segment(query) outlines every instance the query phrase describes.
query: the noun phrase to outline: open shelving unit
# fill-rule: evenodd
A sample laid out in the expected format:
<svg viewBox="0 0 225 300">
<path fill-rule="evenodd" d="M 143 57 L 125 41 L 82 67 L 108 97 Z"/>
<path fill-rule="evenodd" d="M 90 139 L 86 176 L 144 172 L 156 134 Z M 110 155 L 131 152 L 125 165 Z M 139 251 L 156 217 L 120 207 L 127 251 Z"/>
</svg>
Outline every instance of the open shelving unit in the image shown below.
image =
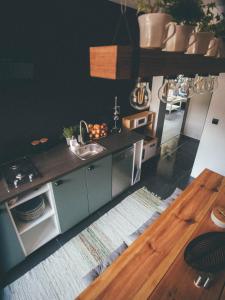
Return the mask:
<svg viewBox="0 0 225 300">
<path fill-rule="evenodd" d="M 225 58 L 218 58 L 208 57 L 201 55 L 192 55 L 188 54 L 167 52 L 158 50 L 154 50 L 137 48 L 133 48 L 129 46 L 110 45 L 112 46 L 102 46 L 90 47 L 90 76 L 93 77 L 109 79 L 133 79 L 140 77 L 149 78 L 153 76 L 174 76 L 178 74 L 190 75 L 197 74 L 217 74 L 225 72 Z"/>
<path fill-rule="evenodd" d="M 11 204 L 6 204 L 6 207 L 17 235 L 19 241 L 25 255 L 26 256 L 33 252 L 49 241 L 60 233 L 60 230 L 57 212 L 53 193 L 51 184 L 49 183 L 33 191 L 23 195 L 17 199 L 17 201 Z M 16 214 L 15 209 L 25 202 L 30 201 L 39 196 L 44 196 L 45 208 L 43 214 L 37 218 L 33 220 L 29 221 L 24 221 L 19 218 Z"/>
</svg>

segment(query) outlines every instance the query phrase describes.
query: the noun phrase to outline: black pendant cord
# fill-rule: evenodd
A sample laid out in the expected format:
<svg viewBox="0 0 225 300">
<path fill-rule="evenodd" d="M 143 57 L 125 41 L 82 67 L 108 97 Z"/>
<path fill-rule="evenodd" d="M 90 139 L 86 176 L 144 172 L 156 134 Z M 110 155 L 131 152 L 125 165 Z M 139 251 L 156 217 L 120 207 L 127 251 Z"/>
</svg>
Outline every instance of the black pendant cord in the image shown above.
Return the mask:
<svg viewBox="0 0 225 300">
<path fill-rule="evenodd" d="M 117 39 L 118 35 L 121 25 L 122 21 L 124 20 L 124 21 L 126 28 L 130 44 L 133 45 L 134 45 L 134 43 L 132 37 L 132 36 L 129 25 L 126 13 L 126 0 L 121 0 L 121 4 L 120 5 L 121 11 L 120 15 L 116 28 L 113 39 L 113 44 L 116 44 Z"/>
</svg>

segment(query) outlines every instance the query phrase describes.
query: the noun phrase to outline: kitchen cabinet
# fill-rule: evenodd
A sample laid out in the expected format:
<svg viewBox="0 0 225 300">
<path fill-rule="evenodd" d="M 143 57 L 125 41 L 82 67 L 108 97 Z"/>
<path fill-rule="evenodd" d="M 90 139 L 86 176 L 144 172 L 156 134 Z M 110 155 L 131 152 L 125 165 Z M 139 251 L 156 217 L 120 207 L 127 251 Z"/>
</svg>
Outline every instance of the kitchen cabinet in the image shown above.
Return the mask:
<svg viewBox="0 0 225 300">
<path fill-rule="evenodd" d="M 53 182 L 53 189 L 58 215 L 60 225 L 62 233 L 66 231 L 78 223 L 89 215 L 88 204 L 87 192 L 85 178 L 85 174 L 86 168 L 81 168 Z"/>
<path fill-rule="evenodd" d="M 123 192 L 131 186 L 132 182 L 133 167 L 134 147 L 132 146 L 114 154 L 113 157 L 112 162 L 113 160 L 112 167 L 112 196 L 113 198 L 117 196 Z"/>
<path fill-rule="evenodd" d="M 112 156 L 110 155 L 71 173 L 53 182 L 53 189 L 58 215 L 60 225 L 62 233 L 68 230 L 92 213 L 112 199 L 112 180 L 111 176 L 112 168 Z"/>
<path fill-rule="evenodd" d="M 0 237 L 1 241 L 0 254 L 0 264 L 3 269 L 3 272 L 6 272 L 13 267 L 25 259 L 25 255 L 23 251 L 18 238 L 9 214 L 6 208 L 6 205 L 0 207 Z"/>
<path fill-rule="evenodd" d="M 89 213 L 91 214 L 92 213 L 108 202 L 112 199 L 112 156 L 110 155 L 86 167 L 86 175 L 87 191 L 89 206 Z"/>
</svg>

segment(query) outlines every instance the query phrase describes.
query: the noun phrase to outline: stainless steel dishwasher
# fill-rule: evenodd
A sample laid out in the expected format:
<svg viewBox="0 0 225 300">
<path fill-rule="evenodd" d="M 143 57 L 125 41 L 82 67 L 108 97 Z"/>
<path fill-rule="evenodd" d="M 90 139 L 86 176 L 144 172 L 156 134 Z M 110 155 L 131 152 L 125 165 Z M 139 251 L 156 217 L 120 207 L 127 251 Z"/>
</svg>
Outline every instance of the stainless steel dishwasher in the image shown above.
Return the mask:
<svg viewBox="0 0 225 300">
<path fill-rule="evenodd" d="M 131 186 L 132 182 L 133 167 L 134 147 L 132 146 L 130 147 L 125 149 L 121 151 L 114 154 L 113 153 L 112 162 L 112 195 L 113 199 L 115 197 L 124 191 Z"/>
</svg>

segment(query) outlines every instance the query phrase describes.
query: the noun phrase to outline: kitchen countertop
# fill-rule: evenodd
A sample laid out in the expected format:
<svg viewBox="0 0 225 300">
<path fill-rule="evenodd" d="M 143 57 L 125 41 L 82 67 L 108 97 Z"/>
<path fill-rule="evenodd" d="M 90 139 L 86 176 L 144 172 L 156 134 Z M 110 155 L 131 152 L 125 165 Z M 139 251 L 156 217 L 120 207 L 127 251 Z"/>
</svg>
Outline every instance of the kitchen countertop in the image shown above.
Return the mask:
<svg viewBox="0 0 225 300">
<path fill-rule="evenodd" d="M 157 220 L 145 230 L 145 232 L 119 257 L 114 261 L 110 267 L 105 270 L 77 299 L 82 300 L 92 300 L 96 299 L 119 300 L 128 299 L 175 300 L 201 300 L 220 300 L 224 299 L 225 291 L 225 271 L 220 272 L 208 289 L 198 288 L 194 285 L 194 281 L 199 273 L 187 265 L 184 260 L 184 251 L 189 241 L 204 233 L 219 231 L 225 232 L 225 230 L 217 226 L 212 222 L 210 216 L 214 206 L 225 206 L 225 177 L 222 176 L 209 170 L 205 170 L 202 174 L 191 183 L 185 190 Z"/>
<path fill-rule="evenodd" d="M 57 146 L 46 152 L 41 153 L 33 156 L 31 158 L 37 168 L 42 176 L 34 179 L 33 183 L 26 183 L 18 187 L 17 189 L 13 188 L 8 192 L 3 179 L 0 180 L 0 203 L 13 198 L 17 196 L 22 193 L 27 192 L 33 189 L 37 188 L 46 183 L 54 180 L 66 174 L 84 166 L 90 164 L 99 159 L 105 156 L 109 155 L 126 147 L 142 139 L 143 136 L 133 131 L 129 132 L 125 131 L 120 134 L 111 135 L 98 141 L 97 142 L 106 148 L 106 150 L 90 159 L 86 160 L 82 160 L 77 157 L 70 151 L 69 147 L 65 144 L 61 144 Z"/>
</svg>

